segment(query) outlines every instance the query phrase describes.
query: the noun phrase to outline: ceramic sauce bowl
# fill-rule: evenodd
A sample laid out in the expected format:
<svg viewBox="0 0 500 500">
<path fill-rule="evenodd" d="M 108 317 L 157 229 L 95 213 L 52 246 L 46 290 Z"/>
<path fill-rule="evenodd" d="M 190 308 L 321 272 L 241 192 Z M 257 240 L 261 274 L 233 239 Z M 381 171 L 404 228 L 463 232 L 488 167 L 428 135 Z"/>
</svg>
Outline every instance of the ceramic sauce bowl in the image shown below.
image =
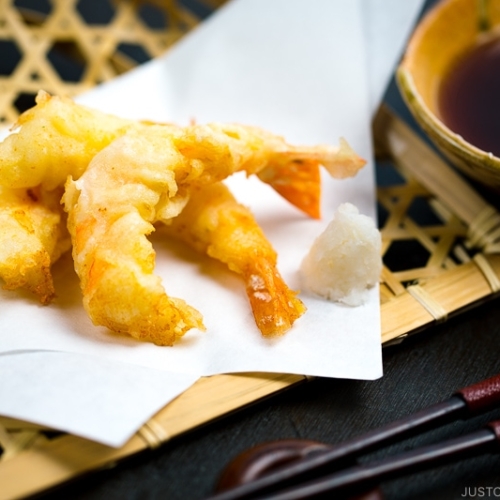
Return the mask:
<svg viewBox="0 0 500 500">
<path fill-rule="evenodd" d="M 403 97 L 416 120 L 434 143 L 458 168 L 473 178 L 500 191 L 500 0 L 441 0 L 424 16 L 412 35 L 397 72 L 397 82 Z"/>
</svg>

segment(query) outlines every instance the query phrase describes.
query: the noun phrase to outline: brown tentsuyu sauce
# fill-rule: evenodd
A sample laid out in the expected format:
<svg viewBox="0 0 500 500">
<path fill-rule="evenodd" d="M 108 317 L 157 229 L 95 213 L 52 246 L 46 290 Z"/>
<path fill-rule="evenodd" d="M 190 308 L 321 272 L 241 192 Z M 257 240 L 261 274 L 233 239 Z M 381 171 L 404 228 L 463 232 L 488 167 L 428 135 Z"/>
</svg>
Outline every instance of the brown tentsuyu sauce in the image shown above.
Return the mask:
<svg viewBox="0 0 500 500">
<path fill-rule="evenodd" d="M 500 37 L 480 44 L 462 57 L 452 69 L 447 77 L 443 79 L 439 90 L 438 101 L 442 121 L 454 132 L 460 135 L 468 142 L 486 152 L 491 152 L 496 156 L 500 157 Z"/>
</svg>

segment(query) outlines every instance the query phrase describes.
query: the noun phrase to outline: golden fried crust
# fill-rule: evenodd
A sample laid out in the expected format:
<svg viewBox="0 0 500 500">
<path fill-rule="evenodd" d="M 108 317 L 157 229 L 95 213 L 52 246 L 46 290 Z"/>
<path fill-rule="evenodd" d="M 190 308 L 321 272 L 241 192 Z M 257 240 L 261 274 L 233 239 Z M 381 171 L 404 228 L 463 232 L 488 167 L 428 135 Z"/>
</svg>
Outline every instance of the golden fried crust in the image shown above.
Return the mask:
<svg viewBox="0 0 500 500">
<path fill-rule="evenodd" d="M 5 281 L 4 288 L 11 290 L 19 288 L 25 288 L 37 295 L 42 303 L 48 303 L 55 295 L 50 269 L 51 264 L 65 251 L 69 248 L 69 239 L 65 224 L 65 217 L 59 202 L 61 192 L 45 193 L 38 189 L 28 190 L 12 190 L 0 187 L 0 226 L 2 230 L 0 234 L 0 277 Z"/>
<path fill-rule="evenodd" d="M 195 191 L 204 202 L 197 208 L 185 210 L 183 217 L 193 226 L 187 234 L 201 249 L 244 277 L 248 295 L 258 326 L 264 335 L 277 335 L 287 330 L 306 308 L 286 285 L 276 269 L 276 254 L 248 210 L 240 205 L 218 183 L 237 171 L 258 175 L 289 201 L 312 217 L 319 217 L 320 183 L 319 166 L 323 165 L 332 176 L 340 178 L 354 175 L 365 163 L 342 141 L 340 147 L 325 146 L 301 147 L 289 145 L 283 138 L 258 128 L 232 124 L 191 125 L 187 127 L 125 120 L 40 92 L 35 107 L 21 115 L 13 133 L 0 144 L 0 223 L 6 243 L 0 251 L 0 274 L 7 288 L 25 287 L 37 294 L 43 302 L 48 302 L 54 293 L 49 267 L 68 246 L 64 228 L 65 220 L 54 193 L 63 188 L 76 272 L 80 278 L 84 304 L 94 323 L 161 345 L 172 345 L 191 328 L 204 329 L 201 314 L 180 299 L 170 298 L 154 273 L 154 252 L 147 238 L 156 221 L 175 221 Z"/>
<path fill-rule="evenodd" d="M 226 186 L 220 182 L 193 189 L 188 203 L 182 212 L 167 225 L 167 234 L 185 242 L 198 251 L 206 254 L 224 263 L 233 271 L 242 275 L 245 281 L 247 295 L 258 327 L 264 336 L 274 336 L 283 334 L 291 328 L 294 322 L 305 312 L 306 308 L 294 291 L 290 290 L 282 278 L 277 268 L 277 255 L 248 208 L 238 203 Z"/>
<path fill-rule="evenodd" d="M 187 220 L 190 238 L 211 256 L 225 262 L 229 268 L 243 275 L 249 299 L 259 329 L 266 336 L 279 335 L 288 330 L 306 308 L 283 281 L 276 268 L 276 255 L 249 211 L 237 203 L 219 181 L 242 169 L 249 175 L 273 169 L 272 185 L 296 186 L 306 182 L 290 166 L 310 165 L 318 184 L 317 166 L 321 160 L 331 165 L 338 154 L 338 148 L 297 148 L 287 145 L 283 139 L 256 128 L 233 125 L 211 124 L 169 129 L 159 125 L 150 125 L 146 133 L 132 129 L 95 155 L 86 170 L 78 180 L 67 182 L 64 203 L 69 215 L 69 229 L 72 236 L 75 268 L 80 278 L 85 306 L 94 323 L 163 345 L 169 345 L 191 328 L 203 328 L 200 314 L 182 301 L 169 297 L 153 273 L 154 253 L 147 237 L 156 221 Z"/>
<path fill-rule="evenodd" d="M 66 98 L 49 96 L 46 92 L 39 92 L 36 106 L 23 113 L 13 128 L 17 132 L 8 136 L 0 145 L 0 184 L 10 188 L 32 188 L 40 185 L 48 191 L 64 185 L 68 175 L 78 178 L 83 172 L 94 155 L 130 128 L 142 126 L 137 122 L 123 119 L 81 106 Z"/>
<path fill-rule="evenodd" d="M 72 238 L 75 269 L 80 279 L 84 305 L 94 324 L 105 326 L 115 331 L 160 345 L 172 345 L 191 328 L 204 329 L 201 314 L 181 300 L 168 297 L 159 277 L 154 275 L 155 253 L 147 237 L 154 229 L 152 223 L 156 216 L 156 208 L 168 193 L 175 200 L 178 193 L 175 177 L 175 166 L 180 170 L 187 168 L 184 158 L 162 137 L 157 141 L 146 140 L 139 133 L 116 140 L 95 157 L 82 177 L 77 181 L 69 180 L 63 200 L 69 215 L 68 225 Z M 167 207 L 163 207 L 164 213 L 169 211 Z"/>
</svg>

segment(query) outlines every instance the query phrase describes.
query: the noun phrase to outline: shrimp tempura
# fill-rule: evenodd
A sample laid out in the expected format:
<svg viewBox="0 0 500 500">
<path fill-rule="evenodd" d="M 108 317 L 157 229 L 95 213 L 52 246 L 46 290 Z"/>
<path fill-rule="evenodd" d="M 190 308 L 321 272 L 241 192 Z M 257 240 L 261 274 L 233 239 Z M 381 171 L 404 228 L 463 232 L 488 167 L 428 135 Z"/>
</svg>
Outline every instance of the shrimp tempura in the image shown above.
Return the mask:
<svg viewBox="0 0 500 500">
<path fill-rule="evenodd" d="M 266 131 L 260 128 L 235 124 L 212 123 L 207 125 L 194 125 L 173 132 L 175 144 L 186 157 L 203 160 L 208 153 L 211 161 L 215 162 L 215 154 L 218 155 L 219 168 L 216 176 L 211 170 L 211 181 L 223 180 L 227 175 L 237 170 L 244 170 L 248 175 L 255 174 L 264 182 L 268 184 L 288 201 L 311 217 L 320 218 L 320 202 L 321 182 L 319 170 L 322 165 L 332 177 L 340 179 L 354 176 L 367 162 L 358 156 L 345 140 L 341 138 L 339 147 L 327 145 L 305 146 L 295 146 L 287 143 L 284 138 Z"/>
<path fill-rule="evenodd" d="M 5 281 L 4 288 L 11 290 L 19 288 L 24 288 L 37 295 L 42 303 L 46 304 L 52 299 L 55 293 L 50 269 L 51 264 L 57 260 L 61 254 L 70 248 L 70 242 L 65 223 L 66 219 L 59 202 L 61 195 L 61 191 L 51 192 L 44 192 L 39 189 L 26 190 L 22 189 L 15 190 L 0 187 L 0 262 L 0 277 Z"/>
<path fill-rule="evenodd" d="M 258 128 L 232 124 L 193 125 L 186 127 L 122 119 L 76 104 L 69 99 L 53 97 L 42 91 L 37 95 L 37 105 L 20 116 L 14 132 L 0 144 L 0 218 L 11 239 L 0 254 L 0 274 L 8 288 L 25 287 L 37 294 L 45 304 L 54 294 L 49 266 L 68 247 L 64 233 L 64 217 L 54 203 L 45 204 L 48 196 L 65 186 L 64 204 L 68 214 L 76 271 L 80 278 L 86 308 L 95 323 L 159 344 L 171 345 L 191 328 L 203 329 L 201 314 L 181 300 L 168 297 L 159 279 L 153 275 L 154 253 L 147 238 L 157 220 L 168 221 L 178 216 L 188 202 L 191 192 L 221 181 L 236 171 L 258 176 L 294 205 L 312 217 L 319 217 L 320 183 L 319 169 L 322 164 L 332 176 L 340 178 L 355 175 L 365 162 L 342 141 L 339 147 L 326 146 L 298 147 L 288 144 L 283 138 Z M 302 314 L 300 301 L 275 274 L 275 252 L 259 240 L 265 250 L 260 261 L 251 272 L 231 254 L 231 249 L 222 247 L 216 256 L 245 277 L 256 320 L 265 335 L 286 330 Z M 272 304 L 263 305 L 256 290 L 262 283 L 249 277 L 262 276 L 266 292 L 274 288 Z M 221 200 L 233 205 L 234 215 L 240 210 L 236 202 L 221 194 Z M 249 222 L 244 230 L 250 235 L 258 235 L 258 228 Z M 26 199 L 35 193 L 45 196 L 39 201 Z M 251 238 L 245 251 L 255 251 Z M 267 315 L 273 317 L 274 325 L 265 323 Z M 210 236 L 217 243 L 219 231 Z M 222 226 L 230 233 L 231 222 Z"/>
<path fill-rule="evenodd" d="M 153 274 L 154 252 L 146 237 L 153 229 L 154 221 L 167 221 L 179 215 L 188 201 L 190 192 L 198 187 L 215 183 L 237 171 L 244 170 L 249 174 L 258 174 L 278 159 L 284 158 L 293 163 L 296 155 L 304 155 L 300 149 L 288 146 L 282 139 L 259 129 L 232 126 L 210 125 L 171 129 L 158 125 L 150 125 L 146 134 L 133 130 L 114 141 L 95 156 L 81 177 L 67 183 L 64 203 L 69 215 L 68 226 L 72 237 L 75 268 L 80 278 L 85 307 L 94 323 L 131 336 L 163 345 L 171 345 L 192 328 L 203 328 L 201 314 L 181 300 L 168 297 L 158 277 Z M 275 299 L 290 309 L 290 325 L 300 314 L 300 308 L 297 304 L 290 306 L 294 294 L 278 287 Z M 248 276 L 266 276 L 264 287 L 274 288 L 268 276 L 274 263 L 273 251 L 269 250 L 266 259 L 260 262 L 263 268 Z M 260 303 L 261 326 L 264 332 L 280 332 L 282 325 L 268 326 L 263 318 L 274 306 L 264 309 Z M 260 278 L 249 285 L 254 301 L 259 297 Z M 327 152 L 327 157 L 337 154 L 336 150 Z M 273 311 L 278 321 L 283 320 Z"/>
<path fill-rule="evenodd" d="M 84 306 L 95 325 L 105 326 L 113 331 L 128 334 L 137 339 L 149 341 L 159 345 L 171 345 L 183 336 L 186 331 L 193 328 L 204 329 L 201 314 L 181 300 L 167 296 L 159 278 L 153 274 L 155 253 L 146 235 L 151 234 L 158 209 L 164 201 L 172 201 L 168 206 L 175 206 L 176 197 L 181 201 L 186 197 L 179 193 L 174 175 L 189 167 L 187 163 L 160 133 L 160 140 L 146 140 L 139 135 L 122 136 L 94 157 L 83 176 L 77 181 L 68 181 L 63 201 L 69 214 L 68 225 L 73 243 L 73 254 L 75 269 L 80 279 Z"/>
<path fill-rule="evenodd" d="M 305 312 L 305 306 L 283 280 L 277 268 L 277 255 L 248 208 L 238 203 L 225 185 L 221 183 L 216 183 L 205 186 L 194 188 L 191 193 L 190 199 L 183 211 L 167 225 L 167 233 L 185 242 L 198 251 L 204 253 L 226 264 L 229 269 L 242 275 L 245 281 L 247 293 L 257 326 L 264 336 L 274 336 L 283 334 L 291 328 L 295 320 Z"/>
<path fill-rule="evenodd" d="M 36 97 L 36 105 L 22 114 L 13 128 L 14 133 L 5 138 L 0 145 L 0 185 L 11 188 L 31 188 L 41 185 L 49 191 L 63 185 L 69 175 L 76 179 L 83 173 L 93 156 L 115 139 L 131 128 L 144 128 L 148 126 L 143 123 L 117 117 L 74 103 L 71 99 L 49 95 L 41 90 Z"/>
<path fill-rule="evenodd" d="M 125 119 L 77 104 L 70 99 L 56 96 L 40 91 L 37 97 L 35 106 L 22 114 L 13 128 L 16 132 L 0 143 L 0 185 L 11 188 L 32 188 L 40 185 L 48 191 L 63 185 L 69 175 L 76 180 L 81 176 L 94 156 L 114 140 L 131 130 L 141 131 L 147 136 L 151 123 Z M 365 162 L 341 139 L 340 147 L 327 146 L 297 147 L 288 144 L 280 137 L 258 128 L 233 124 L 214 124 L 181 128 L 171 124 L 161 124 L 168 132 L 173 134 L 179 149 L 187 158 L 203 160 L 204 151 L 211 150 L 212 157 L 216 146 L 221 162 L 216 181 L 225 178 L 233 169 L 232 162 L 236 162 L 249 174 L 258 173 L 260 179 L 269 184 L 286 199 L 312 217 L 319 217 L 320 182 L 319 168 L 322 164 L 333 177 L 342 178 L 355 175 Z M 193 173 L 196 174 L 196 161 L 192 161 Z M 223 166 L 227 160 L 230 166 L 225 170 Z"/>
</svg>

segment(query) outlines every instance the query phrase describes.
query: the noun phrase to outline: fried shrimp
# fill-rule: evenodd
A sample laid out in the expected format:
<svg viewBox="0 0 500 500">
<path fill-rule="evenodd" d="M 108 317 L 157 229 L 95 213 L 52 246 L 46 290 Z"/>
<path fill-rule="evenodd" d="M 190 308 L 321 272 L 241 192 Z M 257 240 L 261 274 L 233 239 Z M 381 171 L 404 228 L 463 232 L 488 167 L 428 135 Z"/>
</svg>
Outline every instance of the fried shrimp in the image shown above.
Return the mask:
<svg viewBox="0 0 500 500">
<path fill-rule="evenodd" d="M 40 90 L 36 99 L 36 105 L 22 114 L 12 129 L 15 133 L 8 136 L 0 145 L 0 185 L 11 188 L 32 188 L 40 185 L 48 191 L 64 184 L 68 176 L 78 178 L 83 172 L 94 155 L 116 138 L 122 135 L 130 128 L 147 127 L 140 122 L 127 120 L 79 105 L 67 98 L 52 96 Z"/>
<path fill-rule="evenodd" d="M 186 163 L 176 149 L 163 140 L 145 140 L 139 135 L 122 136 L 94 157 L 84 174 L 76 181 L 69 180 L 63 200 L 69 214 L 68 225 L 72 238 L 75 269 L 80 279 L 85 307 L 94 324 L 104 326 L 116 332 L 125 333 L 137 339 L 153 342 L 158 345 L 172 345 L 191 328 L 204 329 L 201 314 L 181 300 L 167 296 L 160 279 L 153 274 L 155 253 L 147 237 L 154 229 L 152 224 L 163 202 L 163 214 L 173 216 L 178 209 L 168 210 L 185 197 L 179 191 L 175 181 L 175 166 L 180 170 Z"/>
<path fill-rule="evenodd" d="M 0 187 L 0 226 L 2 230 L 0 234 L 0 277 L 5 281 L 4 288 L 11 290 L 19 288 L 24 288 L 37 295 L 40 301 L 45 304 L 49 303 L 55 294 L 50 267 L 60 256 L 64 252 L 70 248 L 70 241 L 66 226 L 66 219 L 59 202 L 61 195 L 61 189 L 54 192 L 45 192 L 39 189 L 23 190 L 14 190 Z"/>
<path fill-rule="evenodd" d="M 198 176 L 198 165 L 205 160 L 205 155 L 209 154 L 212 161 L 218 156 L 218 171 L 202 172 L 206 176 L 213 176 L 214 180 L 221 180 L 234 170 L 234 164 L 249 174 L 258 174 L 259 178 L 270 185 L 282 196 L 312 217 L 319 217 L 320 182 L 319 168 L 322 164 L 333 177 L 342 178 L 355 175 L 365 162 L 341 139 L 340 147 L 327 146 L 299 147 L 287 144 L 283 138 L 259 128 L 233 124 L 194 125 L 182 128 L 171 124 L 162 124 L 166 131 L 173 136 L 180 151 L 191 160 L 192 171 L 189 175 Z M 141 131 L 148 135 L 151 123 L 125 119 L 74 103 L 71 99 L 50 95 L 40 90 L 36 100 L 36 106 L 23 113 L 13 128 L 15 132 L 0 143 L 0 185 L 11 188 L 32 188 L 40 185 L 47 190 L 52 190 L 58 186 L 63 186 L 68 176 L 78 180 L 94 156 L 114 140 L 131 130 Z"/>
<path fill-rule="evenodd" d="M 257 326 L 264 336 L 274 336 L 283 334 L 291 328 L 295 320 L 305 312 L 306 308 L 294 291 L 290 290 L 282 278 L 277 268 L 277 255 L 248 208 L 237 202 L 227 187 L 221 182 L 193 189 L 189 201 L 183 211 L 167 225 L 167 234 L 184 241 L 196 250 L 220 261 L 227 265 L 230 270 L 242 275 L 246 285 L 246 290 Z"/>
<path fill-rule="evenodd" d="M 222 180 L 228 175 L 237 170 L 244 170 L 248 175 L 255 174 L 263 181 L 267 183 L 288 201 L 311 217 L 320 218 L 320 195 L 321 189 L 319 168 L 323 166 L 332 177 L 340 179 L 354 176 L 366 164 L 365 160 L 358 156 L 345 140 L 341 139 L 339 147 L 327 145 L 307 146 L 296 146 L 288 144 L 284 138 L 257 127 L 229 124 L 213 123 L 206 125 L 195 125 L 174 131 L 174 140 L 178 148 L 186 157 L 194 159 L 194 172 L 200 161 L 208 160 L 219 165 L 215 176 L 213 171 L 204 172 L 203 176 L 211 175 L 211 182 Z"/>
<path fill-rule="evenodd" d="M 201 314 L 181 300 L 168 297 L 158 277 L 153 274 L 154 252 L 146 236 L 153 231 L 153 222 L 168 221 L 179 215 L 186 204 L 193 189 L 216 183 L 237 171 L 245 170 L 248 175 L 261 172 L 275 161 L 284 157 L 293 162 L 296 156 L 282 139 L 257 129 L 234 126 L 210 125 L 171 129 L 158 125 L 150 125 L 147 134 L 131 130 L 98 153 L 78 180 L 67 182 L 64 203 L 69 215 L 68 226 L 72 237 L 75 268 L 80 278 L 85 307 L 95 324 L 163 345 L 171 345 L 191 328 L 203 329 Z M 291 306 L 294 294 L 268 278 L 274 271 L 275 253 L 268 248 L 266 258 L 259 261 L 262 269 L 250 271 L 241 264 L 240 271 L 246 276 L 252 303 L 259 310 L 260 326 L 264 332 L 279 332 L 288 326 L 266 324 L 268 317 L 291 324 L 301 313 L 298 302 Z M 285 319 L 273 311 L 277 301 L 281 301 L 283 310 L 288 308 L 289 319 Z M 267 294 L 274 287 L 274 303 L 265 308 Z M 249 237 L 246 252 L 263 242 Z M 221 247 L 218 258 L 228 263 L 236 257 L 224 257 L 225 248 Z M 249 233 L 255 236 L 257 232 L 254 227 Z"/>
<path fill-rule="evenodd" d="M 69 99 L 53 97 L 41 90 L 35 107 L 22 114 L 10 135 L 0 145 L 1 224 L 15 237 L 0 253 L 0 274 L 8 288 L 25 287 L 35 292 L 44 303 L 54 295 L 49 266 L 65 248 L 60 209 L 40 197 L 40 202 L 28 199 L 34 192 L 44 196 L 64 188 L 63 204 L 68 216 L 75 268 L 81 282 L 84 306 L 95 324 L 161 345 L 172 345 L 192 328 L 204 329 L 201 314 L 182 300 L 168 296 L 159 278 L 153 274 L 155 254 L 147 238 L 157 221 L 169 222 L 180 215 L 193 192 L 205 199 L 207 206 L 190 205 L 179 221 L 192 219 L 194 234 L 201 229 L 210 212 L 218 221 L 199 243 L 203 250 L 243 275 L 257 323 L 264 335 L 281 334 L 304 312 L 302 303 L 285 284 L 276 270 L 276 255 L 251 216 L 218 183 L 237 171 L 257 176 L 294 205 L 312 217 L 319 217 L 320 195 L 320 165 L 334 177 L 341 178 L 355 175 L 365 162 L 343 141 L 336 147 L 324 145 L 302 147 L 290 145 L 281 137 L 256 127 L 216 123 L 183 127 L 122 119 L 75 103 Z M 214 200 L 207 196 L 214 185 Z M 12 272 L 14 260 L 18 267 Z"/>
</svg>

